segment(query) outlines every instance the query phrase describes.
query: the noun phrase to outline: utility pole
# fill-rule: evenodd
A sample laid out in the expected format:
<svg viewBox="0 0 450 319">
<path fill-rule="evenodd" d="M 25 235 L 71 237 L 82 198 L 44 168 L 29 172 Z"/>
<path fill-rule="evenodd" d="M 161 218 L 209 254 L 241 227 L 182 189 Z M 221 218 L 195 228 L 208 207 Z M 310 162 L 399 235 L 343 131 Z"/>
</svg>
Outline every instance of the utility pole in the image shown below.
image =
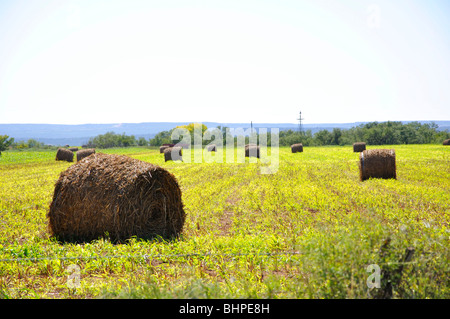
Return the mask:
<svg viewBox="0 0 450 319">
<path fill-rule="evenodd" d="M 300 134 L 304 133 L 303 132 L 302 125 L 302 121 L 303 119 L 301 115 L 301 111 L 300 110 L 299 117 L 297 120 L 299 121 L 299 127 L 298 129 Z"/>
</svg>

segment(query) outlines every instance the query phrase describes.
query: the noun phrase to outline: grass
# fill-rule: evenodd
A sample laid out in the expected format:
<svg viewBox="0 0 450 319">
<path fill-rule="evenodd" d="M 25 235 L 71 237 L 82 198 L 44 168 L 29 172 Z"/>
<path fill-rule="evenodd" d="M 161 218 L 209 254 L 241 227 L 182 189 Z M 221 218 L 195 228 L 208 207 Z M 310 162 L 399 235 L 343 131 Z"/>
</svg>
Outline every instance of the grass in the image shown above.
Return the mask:
<svg viewBox="0 0 450 319">
<path fill-rule="evenodd" d="M 450 222 L 448 198 L 450 194 L 450 149 L 439 145 L 395 145 L 382 148 L 395 148 L 397 157 L 397 180 L 372 179 L 364 182 L 359 182 L 358 153 L 352 153 L 352 147 L 308 147 L 302 153 L 292 154 L 289 147 L 280 148 L 280 166 L 275 174 L 260 174 L 261 163 L 201 163 L 165 162 L 158 149 L 140 148 L 109 149 L 100 152 L 126 155 L 165 167 L 177 177 L 182 190 L 187 218 L 182 236 L 178 240 L 167 241 L 160 239 L 143 241 L 132 237 L 127 244 L 113 244 L 106 238 L 84 244 L 60 244 L 48 236 L 46 214 L 52 198 L 54 184 L 60 173 L 74 163 L 55 162 L 55 151 L 3 152 L 0 158 L 0 297 L 7 298 L 371 298 L 380 290 L 367 288 L 367 266 L 377 263 L 383 271 L 395 272 L 409 246 L 415 249 L 412 261 L 404 264 L 402 278 L 393 285 L 393 298 L 450 298 L 449 266 Z M 68 276 L 79 275 L 80 287 L 72 289 L 68 284 Z M 382 253 L 381 248 L 387 237 L 392 240 Z M 78 273 L 73 273 L 72 265 L 77 265 Z"/>
</svg>

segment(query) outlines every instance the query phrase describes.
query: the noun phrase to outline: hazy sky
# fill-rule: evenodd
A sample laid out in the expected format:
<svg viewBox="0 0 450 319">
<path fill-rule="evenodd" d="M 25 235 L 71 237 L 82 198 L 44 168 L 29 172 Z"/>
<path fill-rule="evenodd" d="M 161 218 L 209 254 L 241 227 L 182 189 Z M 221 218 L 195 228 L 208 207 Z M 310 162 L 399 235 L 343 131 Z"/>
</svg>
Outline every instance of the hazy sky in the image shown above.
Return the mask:
<svg viewBox="0 0 450 319">
<path fill-rule="evenodd" d="M 413 120 L 450 120 L 450 1 L 423 0 L 367 1 L 284 0 L 164 1 L 124 1 L 0 0 L 0 123 L 58 123 L 62 124 L 148 122 L 159 121 L 272 122 L 295 123 L 300 110 L 306 123 L 340 123 L 360 121 Z"/>
</svg>

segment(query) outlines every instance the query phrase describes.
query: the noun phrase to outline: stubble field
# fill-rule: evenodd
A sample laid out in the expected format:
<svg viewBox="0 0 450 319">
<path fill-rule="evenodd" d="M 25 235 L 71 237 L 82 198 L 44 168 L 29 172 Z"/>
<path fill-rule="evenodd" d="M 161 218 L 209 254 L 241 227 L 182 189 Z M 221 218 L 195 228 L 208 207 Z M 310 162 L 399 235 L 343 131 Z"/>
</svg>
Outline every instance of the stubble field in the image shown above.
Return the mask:
<svg viewBox="0 0 450 319">
<path fill-rule="evenodd" d="M 395 145 L 369 148 L 391 148 L 396 150 L 397 180 L 372 179 L 359 182 L 358 153 L 353 153 L 351 146 L 339 147 L 306 147 L 303 153 L 292 154 L 288 147 L 281 147 L 278 172 L 271 174 L 260 174 L 261 163 L 197 163 L 165 162 L 158 149 L 134 148 L 98 150 L 103 153 L 123 154 L 164 167 L 176 176 L 180 186 L 187 216 L 182 237 L 172 240 L 157 239 L 144 241 L 134 238 L 125 243 L 113 244 L 106 238 L 82 244 L 60 243 L 49 237 L 47 214 L 56 181 L 60 173 L 74 163 L 55 161 L 55 151 L 7 151 L 0 158 L 0 297 L 5 298 L 357 298 L 374 298 L 386 291 L 389 278 L 394 298 L 450 298 L 450 204 L 450 148 L 439 145 Z M 407 248 L 413 250 L 413 256 L 405 262 Z M 381 280 L 379 289 L 367 287 L 377 283 L 377 278 Z M 377 265 L 382 273 L 377 277 Z"/>
</svg>

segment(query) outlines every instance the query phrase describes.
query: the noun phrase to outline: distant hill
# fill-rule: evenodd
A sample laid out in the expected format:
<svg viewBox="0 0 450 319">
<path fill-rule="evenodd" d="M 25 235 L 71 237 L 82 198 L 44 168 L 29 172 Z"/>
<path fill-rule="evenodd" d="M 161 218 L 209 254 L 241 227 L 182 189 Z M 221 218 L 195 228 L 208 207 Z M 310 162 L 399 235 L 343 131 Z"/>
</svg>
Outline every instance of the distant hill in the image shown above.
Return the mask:
<svg viewBox="0 0 450 319">
<path fill-rule="evenodd" d="M 85 144 L 92 137 L 112 131 L 118 134 L 124 133 L 128 135 L 133 135 L 137 137 L 151 138 L 155 136 L 158 132 L 170 130 L 176 126 L 189 124 L 189 122 L 148 122 L 144 123 L 122 123 L 100 124 L 63 125 L 57 124 L 0 124 L 0 135 L 8 135 L 18 141 L 24 140 L 25 141 L 32 138 L 44 143 L 54 145 L 64 145 L 68 144 L 73 146 Z M 353 123 L 329 123 L 307 124 L 302 125 L 304 130 L 310 130 L 314 133 L 322 129 L 331 130 L 335 128 L 348 129 L 368 122 L 355 122 Z M 285 131 L 289 129 L 296 130 L 299 124 L 291 123 L 253 123 L 254 128 L 278 128 Z M 209 128 L 213 128 L 219 126 L 224 126 L 232 128 L 241 128 L 245 129 L 250 128 L 250 123 L 234 123 L 202 122 Z M 438 130 L 446 130 L 450 131 L 450 121 L 433 121 L 439 126 Z M 429 123 L 432 121 L 418 121 L 422 123 Z M 403 123 L 407 123 L 411 121 L 403 121 Z"/>
</svg>

